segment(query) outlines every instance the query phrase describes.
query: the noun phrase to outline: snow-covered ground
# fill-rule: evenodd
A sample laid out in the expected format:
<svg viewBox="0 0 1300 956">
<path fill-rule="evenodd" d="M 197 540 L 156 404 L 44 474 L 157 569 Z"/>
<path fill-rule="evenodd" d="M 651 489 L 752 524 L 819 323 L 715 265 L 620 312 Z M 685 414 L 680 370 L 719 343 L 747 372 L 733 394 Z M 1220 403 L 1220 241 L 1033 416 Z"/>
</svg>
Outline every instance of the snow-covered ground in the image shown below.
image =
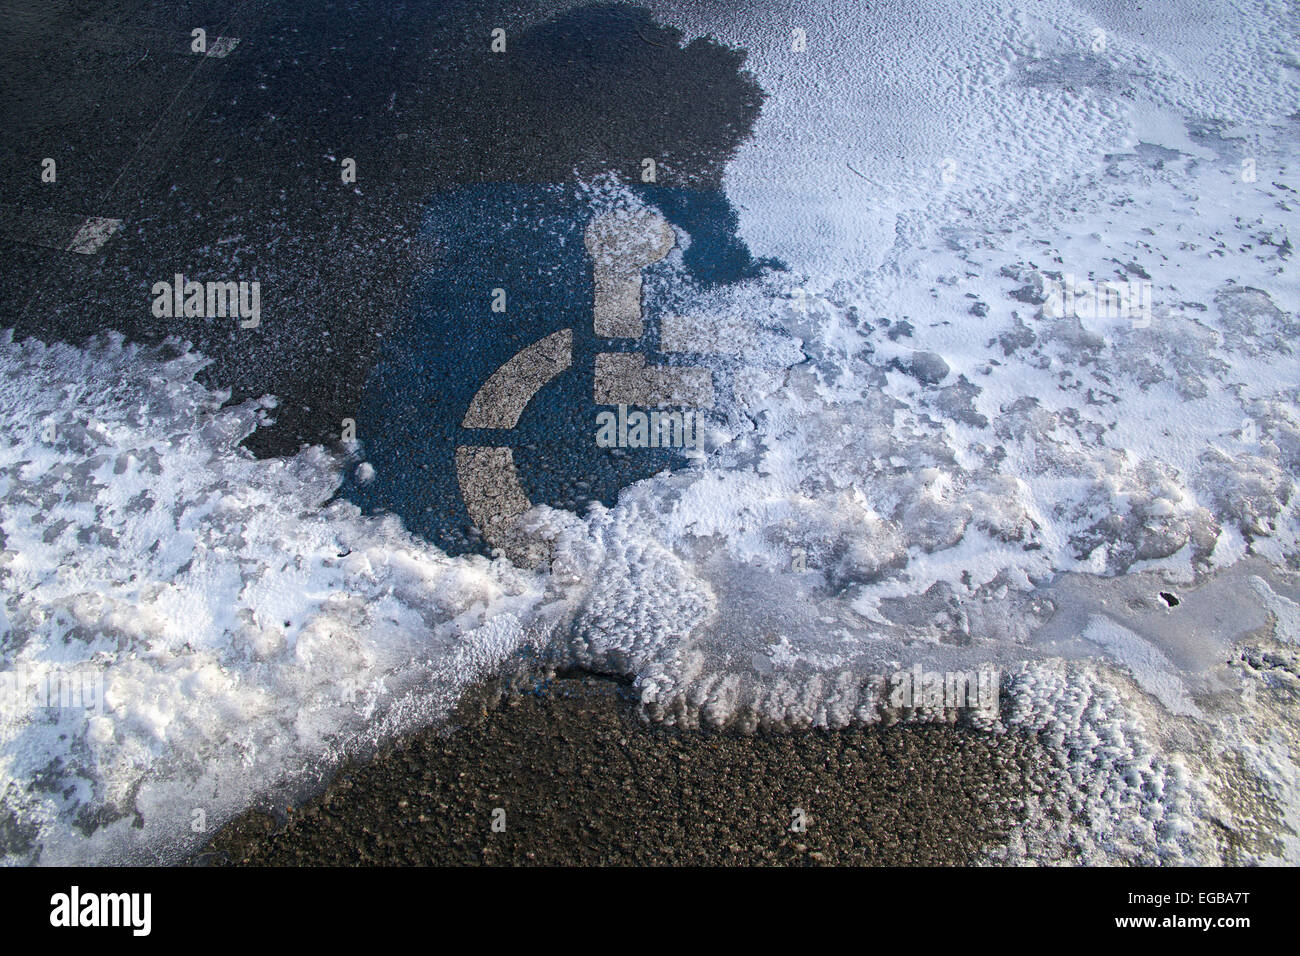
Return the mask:
<svg viewBox="0 0 1300 956">
<path fill-rule="evenodd" d="M 705 5 L 649 4 L 664 20 L 745 48 L 768 99 L 755 136 L 729 168 L 726 187 L 753 253 L 786 261 L 792 271 L 699 297 L 692 316 L 733 347 L 734 403 L 719 414 L 693 467 L 642 482 L 585 517 L 536 508 L 528 522 L 553 559 L 537 572 L 475 557 L 448 558 L 389 519 L 368 518 L 332 496 L 348 463 L 310 449 L 291 461 L 255 461 L 237 445 L 275 403 L 232 408 L 192 380 L 202 360 L 186 351 L 150 352 L 107 339 L 83 349 L 30 342 L 0 344 L 0 573 L 4 668 L 27 679 L 92 674 L 103 695 L 89 713 L 14 700 L 0 718 L 0 842 L 16 861 L 124 860 L 179 853 L 198 840 L 196 810 L 209 828 L 271 786 L 304 782 L 343 752 L 442 716 L 462 686 L 527 652 L 635 676 L 649 715 L 668 722 L 835 726 L 886 719 L 867 679 L 919 663 L 933 670 L 1002 669 L 1003 705 L 991 727 L 1038 732 L 1058 756 L 1057 784 L 1002 856 L 1007 859 L 1169 862 L 1299 861 L 1300 541 L 1295 482 L 1300 474 L 1300 300 L 1290 235 L 1300 203 L 1300 18 L 1288 3 L 1161 4 L 1153 14 L 1116 3 L 877 4 L 858 13 L 765 3 L 761 16 L 715 21 Z M 1107 308 L 1081 294 L 1113 282 L 1126 291 Z M 791 30 L 806 31 L 807 50 L 791 51 Z"/>
</svg>

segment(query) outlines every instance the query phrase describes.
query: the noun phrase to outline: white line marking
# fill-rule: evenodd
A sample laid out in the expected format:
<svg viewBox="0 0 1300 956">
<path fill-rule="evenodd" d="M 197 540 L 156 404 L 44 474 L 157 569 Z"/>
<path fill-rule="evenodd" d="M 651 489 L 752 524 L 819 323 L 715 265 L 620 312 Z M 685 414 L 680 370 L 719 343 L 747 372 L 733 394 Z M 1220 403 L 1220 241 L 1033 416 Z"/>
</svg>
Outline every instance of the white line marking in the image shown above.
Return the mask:
<svg viewBox="0 0 1300 956">
<path fill-rule="evenodd" d="M 224 58 L 232 52 L 237 47 L 240 42 L 240 38 L 219 36 L 214 38 L 208 44 L 204 56 L 215 58 Z"/>
<path fill-rule="evenodd" d="M 89 255 L 94 253 L 105 244 L 122 225 L 121 220 L 101 217 L 87 217 L 77 230 L 66 251 Z"/>
<path fill-rule="evenodd" d="M 520 517 L 532 507 L 519 477 L 510 447 L 464 445 L 455 448 L 455 461 L 462 498 L 470 518 L 488 543 L 503 549 L 511 560 L 522 564 L 537 548 L 514 532 Z"/>
<path fill-rule="evenodd" d="M 11 205 L 0 206 L 0 238 L 41 247 L 87 255 L 97 252 L 123 224 L 117 219 L 38 211 Z"/>
</svg>

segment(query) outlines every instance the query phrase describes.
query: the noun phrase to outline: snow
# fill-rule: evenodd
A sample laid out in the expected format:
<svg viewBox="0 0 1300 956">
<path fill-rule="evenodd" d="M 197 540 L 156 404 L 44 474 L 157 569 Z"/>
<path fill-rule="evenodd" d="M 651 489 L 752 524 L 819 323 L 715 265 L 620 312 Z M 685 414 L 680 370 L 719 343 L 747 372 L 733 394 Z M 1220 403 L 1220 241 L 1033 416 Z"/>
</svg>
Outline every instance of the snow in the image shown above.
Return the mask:
<svg viewBox="0 0 1300 956">
<path fill-rule="evenodd" d="M 192 811 L 203 807 L 210 823 L 324 772 L 343 754 L 443 716 L 463 687 L 528 655 L 634 677 L 648 717 L 681 726 L 839 727 L 884 719 L 870 678 L 919 664 L 936 671 L 1002 669 L 1003 705 L 992 730 L 1037 734 L 1055 756 L 1056 786 L 1001 858 L 1149 863 L 1300 861 L 1300 741 L 1295 728 L 1300 446 L 1300 290 L 1291 265 L 1300 155 L 1295 22 L 1285 3 L 1129 4 L 1008 2 L 764 7 L 764 16 L 727 19 L 697 4 L 649 3 L 661 19 L 751 50 L 750 67 L 770 95 L 755 135 L 729 167 L 725 185 L 753 254 L 780 257 L 791 270 L 698 298 L 696 308 L 737 384 L 689 468 L 643 481 L 583 517 L 539 507 L 526 518 L 552 559 L 536 571 L 475 557 L 448 558 L 389 519 L 366 518 L 332 496 L 348 463 L 312 448 L 287 461 L 255 461 L 237 445 L 275 407 L 272 399 L 233 407 L 192 380 L 203 359 L 176 346 L 158 353 L 108 339 L 78 347 L 0 343 L 0 583 L 3 668 L 47 675 L 92 667 L 103 678 L 103 713 L 9 706 L 0 725 L 0 836 L 16 861 L 168 859 L 193 846 Z M 1051 283 L 1068 275 L 1080 282 L 1150 282 L 1151 316 L 1044 310 Z M 807 31 L 808 51 L 788 50 L 794 27 Z"/>
<path fill-rule="evenodd" d="M 93 675 L 103 689 L 102 712 L 46 707 L 35 697 L 8 700 L 0 730 L 0 792 L 6 793 L 7 848 L 20 859 L 39 848 L 41 863 L 173 858 L 200 837 L 189 828 L 195 809 L 213 824 L 274 788 L 303 785 L 345 751 L 445 714 L 466 682 L 494 671 L 529 639 L 521 620 L 535 615 L 540 589 L 529 576 L 481 559 L 452 561 L 390 522 L 363 518 L 346 502 L 325 503 L 338 485 L 341 464 L 314 448 L 291 460 L 257 461 L 237 445 L 257 424 L 272 401 L 221 408 L 224 397 L 193 382 L 202 361 L 172 346 L 158 354 L 107 337 L 82 349 L 0 339 L 0 468 L 4 671 L 56 681 L 71 673 Z"/>
</svg>

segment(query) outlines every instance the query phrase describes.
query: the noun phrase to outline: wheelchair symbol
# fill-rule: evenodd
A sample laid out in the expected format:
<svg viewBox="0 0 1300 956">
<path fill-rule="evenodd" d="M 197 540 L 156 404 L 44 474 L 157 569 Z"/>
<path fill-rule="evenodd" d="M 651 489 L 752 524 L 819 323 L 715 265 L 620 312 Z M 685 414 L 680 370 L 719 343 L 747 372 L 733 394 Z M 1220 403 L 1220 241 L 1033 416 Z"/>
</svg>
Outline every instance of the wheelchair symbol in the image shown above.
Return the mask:
<svg viewBox="0 0 1300 956">
<path fill-rule="evenodd" d="M 593 322 L 595 335 L 607 339 L 639 339 L 646 328 L 642 308 L 642 270 L 666 257 L 677 242 L 671 225 L 654 210 L 600 214 L 590 221 L 583 236 L 593 270 L 594 301 Z M 535 560 L 542 552 L 519 528 L 519 519 L 532 507 L 508 445 L 464 445 L 455 447 L 456 475 L 465 509 L 487 542 L 518 562 Z M 474 394 L 461 425 L 462 429 L 513 430 L 531 399 L 550 381 L 568 369 L 573 361 L 573 328 L 557 330 L 521 350 L 493 373 Z M 703 367 L 648 365 L 643 354 L 608 350 L 595 355 L 593 399 L 597 405 L 674 406 L 698 410 L 712 407 L 714 399 L 712 371 Z M 666 352 L 689 352 L 690 320 L 667 315 L 660 335 Z"/>
</svg>

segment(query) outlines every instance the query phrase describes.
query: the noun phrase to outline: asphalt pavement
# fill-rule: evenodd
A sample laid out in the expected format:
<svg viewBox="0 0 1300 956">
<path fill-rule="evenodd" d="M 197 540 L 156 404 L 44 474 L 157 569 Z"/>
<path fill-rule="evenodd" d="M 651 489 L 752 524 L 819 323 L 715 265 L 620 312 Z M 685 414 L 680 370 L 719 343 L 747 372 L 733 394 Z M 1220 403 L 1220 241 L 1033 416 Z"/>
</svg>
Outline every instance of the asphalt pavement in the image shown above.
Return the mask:
<svg viewBox="0 0 1300 956">
<path fill-rule="evenodd" d="M 184 339 L 212 360 L 202 379 L 237 400 L 276 395 L 275 421 L 246 441 L 257 456 L 288 455 L 313 442 L 339 448 L 353 426 L 375 477 L 347 482 L 343 491 L 371 511 L 389 510 L 448 551 L 490 550 L 498 544 L 471 512 L 485 501 L 539 501 L 576 509 L 678 459 L 674 448 L 637 455 L 609 454 L 590 440 L 598 396 L 647 395 L 675 373 L 642 374 L 636 362 L 672 369 L 654 325 L 601 338 L 600 277 L 591 269 L 590 211 L 579 184 L 613 173 L 692 241 L 685 269 L 699 288 L 737 281 L 780 264 L 755 262 L 741 243 L 720 182 L 727 162 L 757 121 L 764 95 L 744 68 L 745 52 L 682 37 L 632 5 L 586 5 L 547 17 L 516 3 L 335 2 L 331 3 L 6 0 L 0 4 L 0 48 L 5 94 L 0 103 L 0 315 L 19 335 L 74 342 L 112 331 L 135 343 Z M 276 836 L 243 819 L 213 844 L 221 858 L 289 862 L 374 858 L 361 844 L 376 811 L 398 827 L 431 784 L 465 768 L 508 777 L 543 747 L 560 762 L 524 779 L 545 794 L 531 808 L 533 834 L 494 856 L 479 833 L 479 804 L 496 798 L 461 788 L 447 800 L 471 801 L 446 833 L 407 829 L 415 861 L 532 860 L 964 862 L 1003 831 L 975 819 L 993 808 L 1010 823 L 1027 743 L 998 745 L 952 730 L 773 740 L 655 734 L 634 721 L 626 704 L 588 686 L 489 709 L 447 749 L 433 730 L 395 747 L 442 748 L 413 771 L 391 755 L 360 771 L 395 807 L 332 795 L 331 825 Z M 158 309 L 158 283 L 258 283 L 258 318 Z M 852 808 L 814 810 L 839 822 L 813 839 L 793 839 L 783 824 L 788 793 L 846 794 L 859 788 Z M 480 420 L 468 412 L 492 374 L 523 353 L 522 377 L 535 379 L 515 421 L 505 414 L 514 385 L 506 383 Z M 499 465 L 508 450 L 518 486 L 477 483 L 457 467 L 457 448 Z M 681 833 L 684 816 L 724 804 L 735 810 L 711 838 Z M 603 771 L 619 748 L 642 755 L 646 773 L 612 776 Z M 702 754 L 699 772 L 665 791 L 655 774 Z M 619 273 L 604 308 L 616 328 Z M 503 313 L 490 305 L 497 288 L 507 293 Z M 643 180 L 646 158 L 657 161 L 654 182 Z M 762 814 L 736 796 L 753 791 Z M 603 780 L 601 786 L 571 786 L 578 777 Z"/>
<path fill-rule="evenodd" d="M 0 6 L 0 52 L 5 64 L 0 170 L 5 209 L 0 309 L 17 334 L 72 342 L 112 329 L 139 343 L 179 336 L 213 359 L 204 379 L 239 400 L 271 393 L 280 399 L 274 422 L 247 442 L 257 455 L 290 454 L 305 443 L 338 443 L 347 417 L 355 420 L 386 335 L 419 309 L 439 250 L 425 241 L 430 206 L 451 191 L 572 183 L 607 170 L 637 181 L 644 157 L 659 157 L 661 187 L 716 190 L 727 158 L 747 134 L 759 112 L 763 94 L 743 71 L 743 54 L 703 40 L 679 47 L 677 35 L 634 7 L 587 6 L 531 26 L 538 14 L 511 3 L 321 3 L 7 2 Z M 178 274 L 197 281 L 259 281 L 262 321 L 253 329 L 211 317 L 156 317 L 151 289 Z M 121 221 L 119 229 L 91 255 L 50 248 L 48 238 L 84 217 Z M 194 28 L 239 42 L 221 55 L 192 52 Z M 493 331 L 466 322 L 461 346 Z M 505 52 L 492 52 L 494 29 L 505 30 Z M 46 158 L 55 160 L 56 181 L 41 181 Z M 355 160 L 355 183 L 343 179 L 346 159 Z"/>
</svg>

